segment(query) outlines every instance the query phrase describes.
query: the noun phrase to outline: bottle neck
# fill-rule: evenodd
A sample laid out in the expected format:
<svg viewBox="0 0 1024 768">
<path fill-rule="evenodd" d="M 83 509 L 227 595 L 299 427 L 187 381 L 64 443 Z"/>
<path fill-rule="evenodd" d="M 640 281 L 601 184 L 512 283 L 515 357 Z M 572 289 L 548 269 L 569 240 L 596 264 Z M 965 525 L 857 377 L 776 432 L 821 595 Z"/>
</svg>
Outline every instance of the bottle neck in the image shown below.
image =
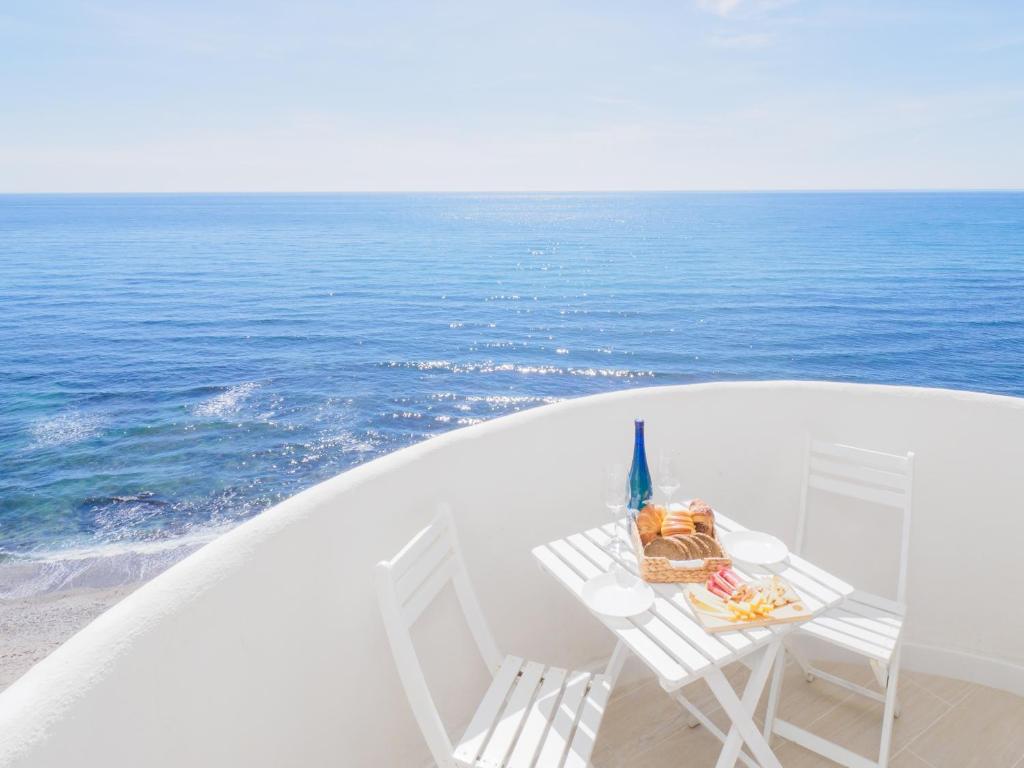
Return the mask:
<svg viewBox="0 0 1024 768">
<path fill-rule="evenodd" d="M 645 451 L 644 440 L 644 421 L 636 421 L 635 426 L 634 457 L 639 458 L 640 454 Z"/>
</svg>

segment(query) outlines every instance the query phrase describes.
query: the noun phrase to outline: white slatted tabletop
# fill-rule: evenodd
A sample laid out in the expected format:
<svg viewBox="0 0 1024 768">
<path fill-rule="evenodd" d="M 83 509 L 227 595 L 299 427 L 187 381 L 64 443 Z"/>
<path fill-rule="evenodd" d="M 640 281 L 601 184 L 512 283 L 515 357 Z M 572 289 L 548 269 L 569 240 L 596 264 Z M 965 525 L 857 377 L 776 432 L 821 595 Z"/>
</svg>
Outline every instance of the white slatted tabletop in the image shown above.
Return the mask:
<svg viewBox="0 0 1024 768">
<path fill-rule="evenodd" d="M 628 648 L 658 676 L 664 689 L 672 694 L 725 744 L 717 764 L 720 768 L 734 765 L 738 758 L 748 765 L 782 768 L 753 721 L 753 713 L 775 660 L 780 658 L 782 637 L 801 625 L 793 623 L 712 634 L 702 628 L 685 596 L 684 584 L 652 584 L 656 597 L 650 610 L 630 618 L 615 618 L 594 614 L 619 640 L 618 649 Z M 581 601 L 586 580 L 608 571 L 617 561 L 636 574 L 636 558 L 628 545 L 620 557 L 612 549 L 616 529 L 613 523 L 556 540 L 532 550 L 540 565 Z M 734 568 L 741 576 L 754 577 L 774 572 L 795 586 L 808 610 L 808 620 L 841 603 L 855 590 L 848 584 L 792 553 L 787 562 L 755 573 L 735 564 Z M 720 731 L 678 691 L 698 678 L 704 678 L 733 724 L 727 734 Z M 758 652 L 761 657 L 752 664 L 752 673 L 740 698 L 728 683 L 721 670 L 725 665 Z M 716 511 L 716 525 L 724 532 L 743 530 L 743 526 Z M 753 757 L 741 751 L 741 742 L 745 742 Z"/>
<path fill-rule="evenodd" d="M 651 609 L 640 615 L 624 619 L 594 615 L 657 674 L 666 690 L 676 690 L 703 676 L 712 667 L 721 667 L 761 648 L 779 635 L 792 631 L 798 624 L 711 634 L 703 629 L 686 599 L 684 585 L 652 584 L 656 597 Z M 581 592 L 585 581 L 608 570 L 616 558 L 610 547 L 614 530 L 612 523 L 536 547 L 532 552 L 542 566 L 582 602 Z M 854 590 L 851 586 L 795 555 L 790 555 L 788 563 L 766 569 L 788 580 L 801 594 L 809 610 L 808 618 L 838 604 Z M 716 522 L 722 531 L 742 530 L 743 526 L 716 512 Z M 635 558 L 631 551 L 624 551 L 621 562 L 632 572 L 636 572 Z M 757 575 L 734 565 L 734 570 L 745 576 Z"/>
</svg>

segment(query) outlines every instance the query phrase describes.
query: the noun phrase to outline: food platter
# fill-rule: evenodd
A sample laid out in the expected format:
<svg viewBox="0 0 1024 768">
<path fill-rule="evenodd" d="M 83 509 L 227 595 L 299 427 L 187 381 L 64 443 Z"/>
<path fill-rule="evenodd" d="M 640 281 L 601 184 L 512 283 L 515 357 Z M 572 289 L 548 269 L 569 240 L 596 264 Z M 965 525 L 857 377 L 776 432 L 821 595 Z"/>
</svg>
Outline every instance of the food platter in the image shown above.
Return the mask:
<svg viewBox="0 0 1024 768">
<path fill-rule="evenodd" d="M 724 569 L 703 584 L 686 584 L 686 600 L 705 630 L 710 633 L 804 621 L 811 618 L 811 614 L 798 592 L 786 580 L 774 575 L 760 579 L 744 580 L 730 569 Z"/>
</svg>

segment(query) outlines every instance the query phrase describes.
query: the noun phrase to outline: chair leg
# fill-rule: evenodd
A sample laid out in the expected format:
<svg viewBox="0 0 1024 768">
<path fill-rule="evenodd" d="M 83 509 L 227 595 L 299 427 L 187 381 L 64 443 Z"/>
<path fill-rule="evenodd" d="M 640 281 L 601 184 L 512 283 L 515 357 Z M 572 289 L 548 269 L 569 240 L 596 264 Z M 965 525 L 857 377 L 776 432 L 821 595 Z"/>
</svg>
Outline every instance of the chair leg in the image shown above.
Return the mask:
<svg viewBox="0 0 1024 768">
<path fill-rule="evenodd" d="M 767 741 L 775 733 L 844 766 L 873 766 L 877 768 L 888 768 L 895 720 L 900 715 L 900 703 L 898 695 L 898 676 L 902 643 L 898 643 L 889 664 L 882 666 L 873 661 L 872 666 L 877 676 L 882 670 L 885 676 L 879 678 L 883 690 L 882 695 L 849 683 L 845 686 L 865 696 L 884 702 L 880 743 L 877 763 L 873 763 L 862 756 L 794 725 L 777 716 L 777 701 L 782 689 L 784 660 L 781 653 L 776 663 L 765 716 L 764 736 Z M 784 646 L 785 651 L 793 656 L 797 664 L 809 674 L 813 674 L 813 668 L 804 666 L 797 654 L 791 647 Z M 823 679 L 835 680 L 832 675 L 822 672 Z"/>
<path fill-rule="evenodd" d="M 871 659 L 870 664 L 880 688 L 887 692 L 891 667 Z M 897 694 L 893 711 L 893 717 L 898 718 L 902 715 L 901 703 Z"/>
<path fill-rule="evenodd" d="M 887 685 L 888 671 L 888 666 L 885 664 L 874 659 L 869 659 L 869 664 L 875 677 L 877 683 L 880 689 L 884 691 Z"/>
<path fill-rule="evenodd" d="M 896 648 L 888 667 L 885 691 L 885 703 L 883 715 L 881 739 L 878 763 L 879 768 L 886 768 L 889 758 L 894 720 L 897 707 L 897 688 L 901 645 Z"/>
<path fill-rule="evenodd" d="M 786 649 L 801 669 L 807 682 L 810 683 L 815 679 L 814 670 L 811 664 L 802 653 L 794 648 L 790 644 L 786 644 Z"/>
<path fill-rule="evenodd" d="M 768 698 L 763 732 L 766 740 L 771 743 L 772 730 L 783 683 L 787 647 L 784 643 L 776 659 Z"/>
</svg>

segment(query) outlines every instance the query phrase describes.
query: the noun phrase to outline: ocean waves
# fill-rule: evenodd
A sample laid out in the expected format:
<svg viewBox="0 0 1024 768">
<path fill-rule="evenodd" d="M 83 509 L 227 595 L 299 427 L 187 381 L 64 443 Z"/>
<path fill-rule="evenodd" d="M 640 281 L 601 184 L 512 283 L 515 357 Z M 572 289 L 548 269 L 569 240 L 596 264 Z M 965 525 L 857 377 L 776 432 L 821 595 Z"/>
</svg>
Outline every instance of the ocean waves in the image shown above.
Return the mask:
<svg viewBox="0 0 1024 768">
<path fill-rule="evenodd" d="M 715 380 L 805 378 L 954 387 L 1024 396 L 1024 195 L 624 195 L 472 195 L 318 196 L 315 208 L 303 196 L 5 197 L 0 203 L 0 237 L 17 230 L 18 258 L 0 259 L 0 569 L 0 596 L 147 577 L 195 546 L 322 479 L 444 431 L 568 398 L 627 387 Z"/>
<path fill-rule="evenodd" d="M 34 420 L 28 426 L 31 442 L 29 447 L 35 449 L 60 447 L 80 442 L 100 434 L 105 422 L 104 418 L 97 414 L 90 414 L 77 411 L 70 411 Z"/>
<path fill-rule="evenodd" d="M 190 410 L 193 415 L 203 418 L 224 418 L 230 415 L 237 413 L 248 398 L 259 389 L 259 384 L 252 382 L 247 382 L 229 387 L 224 391 L 212 397 L 194 405 Z"/>
<path fill-rule="evenodd" d="M 655 376 L 655 371 L 585 366 L 579 367 L 544 364 L 502 363 L 492 361 L 460 363 L 446 360 L 404 361 L 391 360 L 381 363 L 381 366 L 391 368 L 404 368 L 424 372 L 442 372 L 454 374 L 493 374 L 512 373 L 527 376 L 570 376 L 625 379 L 651 378 Z M 569 350 L 562 348 L 556 348 L 553 353 L 560 355 L 568 354 Z"/>
</svg>

